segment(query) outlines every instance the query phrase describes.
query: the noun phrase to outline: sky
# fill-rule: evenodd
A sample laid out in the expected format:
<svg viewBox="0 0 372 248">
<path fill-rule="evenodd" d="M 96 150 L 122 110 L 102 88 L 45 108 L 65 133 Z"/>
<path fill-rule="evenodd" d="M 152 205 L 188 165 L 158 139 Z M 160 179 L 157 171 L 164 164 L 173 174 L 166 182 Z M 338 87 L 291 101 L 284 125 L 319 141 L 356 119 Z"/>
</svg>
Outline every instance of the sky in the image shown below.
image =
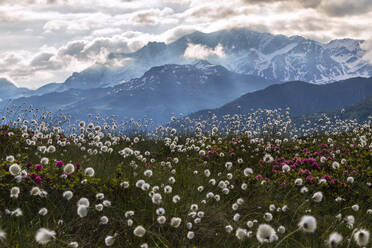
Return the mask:
<svg viewBox="0 0 372 248">
<path fill-rule="evenodd" d="M 0 0 L 0 77 L 4 77 L 19 86 L 34 89 L 51 82 L 62 82 L 73 72 L 79 72 L 96 63 L 104 63 L 115 66 L 120 64 L 109 61 L 107 55 L 112 52 L 132 52 L 138 50 L 150 41 L 156 41 L 169 43 L 187 34 L 198 31 L 207 33 L 225 29 L 245 27 L 257 31 L 290 36 L 299 35 L 322 42 L 327 42 L 333 39 L 350 38 L 368 40 L 363 45 L 372 59 L 372 0 Z"/>
</svg>

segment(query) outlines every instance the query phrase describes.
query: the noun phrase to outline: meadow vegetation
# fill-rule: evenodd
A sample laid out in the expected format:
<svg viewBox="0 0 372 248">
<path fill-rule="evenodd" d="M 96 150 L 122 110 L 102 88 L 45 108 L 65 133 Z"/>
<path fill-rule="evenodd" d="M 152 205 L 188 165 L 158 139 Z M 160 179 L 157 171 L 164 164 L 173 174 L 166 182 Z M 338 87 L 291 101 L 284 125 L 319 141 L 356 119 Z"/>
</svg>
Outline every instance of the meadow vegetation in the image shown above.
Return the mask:
<svg viewBox="0 0 372 248">
<path fill-rule="evenodd" d="M 176 120 L 152 130 L 125 133 L 122 123 L 109 122 L 93 116 L 91 122 L 80 121 L 72 125 L 64 115 L 53 116 L 41 111 L 29 109 L 30 117 L 8 110 L 1 119 L 0 134 L 0 247 L 170 247 L 371 247 L 370 234 L 372 227 L 372 131 L 371 122 L 359 123 L 344 120 L 332 121 L 326 118 L 297 127 L 293 126 L 288 113 L 274 110 L 259 110 L 247 116 L 226 116 L 220 120 L 188 120 L 188 130 Z M 134 123 L 139 128 L 144 126 L 130 119 L 126 124 Z"/>
</svg>

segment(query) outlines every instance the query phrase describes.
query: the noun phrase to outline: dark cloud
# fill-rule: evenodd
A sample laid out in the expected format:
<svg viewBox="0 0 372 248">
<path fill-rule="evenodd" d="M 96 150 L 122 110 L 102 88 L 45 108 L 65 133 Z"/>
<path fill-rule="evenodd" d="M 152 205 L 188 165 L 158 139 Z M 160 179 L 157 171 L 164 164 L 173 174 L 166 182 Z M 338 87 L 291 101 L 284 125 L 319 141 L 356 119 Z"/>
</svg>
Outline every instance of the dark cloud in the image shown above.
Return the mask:
<svg viewBox="0 0 372 248">
<path fill-rule="evenodd" d="M 157 20 L 153 14 L 152 12 L 145 12 L 141 13 L 137 13 L 134 17 L 133 15 L 132 21 L 137 24 L 146 25 L 153 25 L 157 24 Z"/>
<path fill-rule="evenodd" d="M 239 13 L 238 9 L 234 9 L 229 7 L 223 6 L 216 6 L 218 7 L 212 6 L 203 6 L 203 7 L 193 10 L 190 14 L 190 16 L 201 18 L 200 17 L 212 18 L 215 19 L 226 18 L 234 16 L 238 14 Z"/>
<path fill-rule="evenodd" d="M 339 17 L 351 15 L 355 15 L 364 14 L 369 12 L 372 11 L 372 0 L 329 0 L 327 1 L 323 0 L 323 5 L 322 3 L 321 9 L 326 13 L 331 16 L 339 16 Z"/>
<path fill-rule="evenodd" d="M 343 16 L 363 14 L 372 11 L 372 0 L 241 0 L 247 4 L 261 4 L 274 3 L 278 3 L 278 2 L 287 4 L 290 7 L 296 7 L 300 6 L 306 8 L 312 8 L 324 13 L 330 16 L 337 16 L 341 17 Z"/>
<path fill-rule="evenodd" d="M 35 71 L 42 70 L 57 70 L 62 68 L 63 67 L 61 63 L 57 61 L 53 60 L 53 58 L 55 54 L 51 53 L 41 53 L 34 57 L 30 63 L 30 67 Z"/>
<path fill-rule="evenodd" d="M 168 16 L 173 13 L 173 9 L 169 8 L 165 8 L 163 9 L 151 9 L 143 11 L 138 11 L 134 13 L 131 19 L 132 23 L 134 24 L 145 25 L 155 25 L 159 23 Z"/>
<path fill-rule="evenodd" d="M 263 4 L 270 3 L 285 2 L 297 5 L 299 5 L 306 8 L 315 8 L 319 6 L 321 4 L 322 0 L 241 0 L 245 3 L 250 4 Z"/>
</svg>

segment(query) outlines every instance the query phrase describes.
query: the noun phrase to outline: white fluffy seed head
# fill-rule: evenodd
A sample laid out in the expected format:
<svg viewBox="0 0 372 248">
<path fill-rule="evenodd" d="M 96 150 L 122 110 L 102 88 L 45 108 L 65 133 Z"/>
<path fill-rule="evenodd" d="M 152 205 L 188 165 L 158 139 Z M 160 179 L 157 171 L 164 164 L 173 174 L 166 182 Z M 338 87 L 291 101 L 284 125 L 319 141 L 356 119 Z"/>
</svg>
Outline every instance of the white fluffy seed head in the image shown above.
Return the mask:
<svg viewBox="0 0 372 248">
<path fill-rule="evenodd" d="M 89 177 L 93 177 L 95 173 L 94 169 L 90 167 L 89 167 L 84 170 L 84 174 L 88 176 Z"/>
<path fill-rule="evenodd" d="M 16 176 L 20 174 L 22 169 L 21 168 L 18 164 L 14 164 L 9 167 L 9 172 L 12 174 L 10 175 Z"/>
<path fill-rule="evenodd" d="M 75 166 L 73 164 L 69 163 L 65 165 L 63 169 L 65 174 L 70 174 L 74 173 L 75 169 Z"/>
<path fill-rule="evenodd" d="M 143 226 L 139 225 L 141 226 L 138 226 L 134 229 L 133 234 L 138 237 L 143 237 L 145 235 L 146 231 L 146 230 Z"/>
<path fill-rule="evenodd" d="M 67 191 L 63 192 L 63 197 L 68 200 L 70 200 L 73 196 L 73 192 L 71 191 Z"/>
<path fill-rule="evenodd" d="M 195 237 L 195 233 L 193 231 L 189 231 L 187 234 L 187 238 L 190 240 L 194 238 Z"/>
<path fill-rule="evenodd" d="M 82 218 L 87 216 L 88 212 L 88 207 L 84 205 L 79 205 L 77 210 L 77 214 Z"/>
<path fill-rule="evenodd" d="M 56 233 L 57 232 L 44 228 L 40 228 L 36 233 L 35 238 L 37 243 L 44 245 L 55 239 Z"/>
<path fill-rule="evenodd" d="M 277 240 L 277 236 L 275 231 L 270 225 L 266 224 L 260 224 L 257 230 L 256 237 L 260 244 L 261 243 L 269 243 L 273 242 Z"/>
<path fill-rule="evenodd" d="M 343 236 L 340 234 L 336 232 L 334 232 L 330 234 L 328 240 L 327 239 L 326 244 L 330 247 L 335 247 L 340 244 L 343 240 Z"/>
<path fill-rule="evenodd" d="M 317 223 L 316 219 L 312 216 L 305 216 L 307 215 L 303 216 L 298 224 L 299 228 L 304 232 L 311 233 L 315 231 L 317 227 Z"/>
<path fill-rule="evenodd" d="M 247 237 L 247 230 L 242 228 L 238 228 L 235 233 L 235 236 L 240 240 L 245 239 L 243 238 Z"/>
<path fill-rule="evenodd" d="M 355 232 L 354 237 L 355 242 L 359 245 L 357 246 L 363 247 L 367 246 L 369 242 L 370 234 L 366 229 L 359 229 L 359 230 Z"/>
<path fill-rule="evenodd" d="M 181 218 L 177 217 L 172 217 L 171 219 L 171 223 L 170 223 L 172 227 L 177 228 L 179 227 L 182 221 Z"/>
<path fill-rule="evenodd" d="M 82 205 L 88 207 L 90 206 L 90 203 L 88 199 L 84 197 L 82 197 L 82 199 L 81 197 L 77 203 L 77 206 L 81 206 Z"/>
</svg>

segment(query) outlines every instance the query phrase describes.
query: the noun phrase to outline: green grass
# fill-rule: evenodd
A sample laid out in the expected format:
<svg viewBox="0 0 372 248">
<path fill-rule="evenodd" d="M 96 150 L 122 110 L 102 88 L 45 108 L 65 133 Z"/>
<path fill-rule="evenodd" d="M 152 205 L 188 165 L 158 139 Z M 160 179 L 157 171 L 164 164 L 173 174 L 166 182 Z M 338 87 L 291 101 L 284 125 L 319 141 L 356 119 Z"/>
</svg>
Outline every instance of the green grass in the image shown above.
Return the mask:
<svg viewBox="0 0 372 248">
<path fill-rule="evenodd" d="M 39 247 L 34 238 L 36 231 L 43 226 L 56 231 L 57 240 L 51 242 L 44 247 L 66 247 L 68 242 L 77 241 L 80 247 L 105 247 L 105 236 L 117 234 L 113 247 L 140 247 L 144 242 L 153 247 L 274 247 L 289 233 L 297 229 L 297 224 L 303 215 L 313 215 L 318 223 L 315 233 L 296 232 L 281 242 L 279 247 L 324 247 L 329 234 L 337 230 L 345 239 L 338 247 L 358 247 L 354 241 L 348 242 L 354 229 L 363 228 L 372 231 L 372 215 L 366 212 L 372 208 L 372 188 L 366 184 L 372 182 L 371 127 L 333 135 L 321 135 L 304 137 L 297 140 L 283 141 L 277 151 L 274 145 L 269 149 L 267 142 L 274 144 L 275 140 L 268 139 L 251 145 L 251 139 L 245 136 L 231 138 L 215 136 L 193 137 L 195 147 L 204 144 L 203 150 L 217 152 L 206 157 L 191 149 L 192 144 L 186 142 L 186 137 L 179 137 L 178 143 L 185 151 L 172 150 L 163 139 L 157 140 L 146 139 L 137 143 L 123 139 L 111 146 L 113 153 L 89 154 L 88 149 L 98 149 L 97 142 L 85 135 L 85 143 L 68 138 L 51 137 L 56 152 L 42 154 L 36 147 L 47 144 L 49 138 L 37 138 L 37 145 L 27 145 L 20 130 L 4 127 L 0 129 L 0 226 L 8 235 L 1 243 L 2 247 Z M 18 184 L 8 170 L 12 163 L 5 160 L 8 155 L 13 155 L 24 170 L 29 161 L 33 165 L 27 169 L 29 173 L 37 173 L 43 180 L 42 185 L 29 178 L 25 178 Z M 267 244 L 259 244 L 256 238 L 257 226 L 265 222 L 276 229 L 282 224 L 286 229 L 286 234 L 277 233 L 280 240 Z M 300 163 L 288 173 L 274 173 L 273 168 L 282 158 L 288 163 L 296 159 L 314 158 L 320 167 L 319 171 L 309 163 Z M 68 179 L 62 178 L 63 168 L 55 168 L 55 160 L 61 160 L 65 163 L 80 163 L 81 167 Z M 78 217 L 76 203 L 83 196 L 90 200 L 89 216 L 82 218 Z M 194 224 L 195 219 L 189 216 L 191 204 L 197 204 L 205 214 L 200 223 Z M 106 199 L 113 204 L 100 212 L 94 209 L 95 204 L 102 203 L 94 196 L 100 192 L 104 193 Z M 154 205 L 148 193 L 158 185 L 163 198 L 161 205 Z M 273 221 L 266 222 L 263 217 L 272 203 L 276 208 L 288 205 L 288 211 L 272 211 Z M 335 216 L 341 212 L 342 216 L 352 215 L 356 218 L 353 228 L 348 228 L 343 220 L 337 220 Z M 251 237 L 240 240 L 235 237 L 235 232 L 238 227 L 252 231 Z M 161 226 L 156 220 L 156 210 L 159 206 L 165 209 L 166 223 Z M 35 185 L 48 192 L 48 197 L 31 196 L 29 192 Z M 132 155 L 125 158 L 118 152 L 127 147 L 139 152 L 143 157 Z M 133 229 L 139 225 L 145 226 L 147 232 L 143 238 L 133 236 Z M 298 178 L 302 178 L 309 192 L 302 194 L 299 187 L 292 183 Z M 144 191 L 134 185 L 141 178 L 151 185 L 149 191 Z M 22 208 L 23 216 L 17 217 L 5 214 L 5 209 L 11 209 Z M 42 171 L 35 171 L 35 164 L 40 163 L 42 156 L 50 159 Z M 170 227 L 171 217 L 180 217 L 182 221 L 180 228 Z M 229 193 L 225 194 L 217 185 L 222 180 L 229 182 Z M 192 230 L 196 238 L 188 240 L 186 222 L 193 222 Z M 17 199 L 10 198 L 10 189 L 17 185 L 21 192 Z M 321 191 L 324 195 L 322 202 L 316 203 L 311 198 L 316 191 Z M 134 224 L 130 227 L 124 213 L 131 209 L 136 213 L 131 218 Z M 70 202 L 61 196 L 66 189 L 75 192 Z M 88 177 L 83 173 L 86 167 L 93 167 L 96 173 L 94 177 Z M 272 163 L 261 163 L 262 159 L 267 152 L 275 159 Z M 238 198 L 244 198 L 244 203 L 235 211 L 231 208 Z M 346 159 L 346 164 L 341 164 L 340 169 L 332 169 L 332 161 L 340 161 Z M 220 195 L 220 201 L 205 198 L 208 192 Z M 319 180 L 326 175 L 337 181 L 318 184 Z M 104 215 L 110 219 L 107 225 L 99 225 L 99 218 Z M 164 185 L 172 185 L 172 193 L 166 195 L 162 190 Z M 47 216 L 41 216 L 37 213 L 42 206 L 49 210 Z M 253 168 L 253 175 L 246 177 L 243 172 L 246 167 Z M 143 174 L 146 169 L 152 169 L 153 176 L 147 179 Z M 365 146 L 359 146 L 361 136 L 366 136 L 367 142 Z M 58 145 L 58 141 L 70 140 L 71 144 L 64 146 Z M 319 161 L 321 156 L 327 157 L 335 155 L 323 164 Z M 232 225 L 235 230 L 231 233 L 225 232 L 226 225 Z M 258 221 L 251 229 L 245 223 L 250 220 Z M 181 199 L 177 204 L 172 201 L 173 195 L 179 195 Z M 231 170 L 224 168 L 227 161 L 234 163 Z M 126 180 L 131 186 L 125 189 L 119 185 Z M 238 212 L 241 220 L 235 222 L 232 217 Z M 360 211 L 350 209 L 353 204 L 359 204 Z M 210 178 L 203 175 L 206 168 L 211 171 Z M 353 185 L 346 181 L 351 175 L 354 179 Z M 305 181 L 311 173 L 314 182 Z M 247 190 L 241 190 L 242 182 L 247 184 Z M 336 202 L 335 197 L 343 197 L 343 202 Z M 173 185 L 169 181 L 170 176 L 176 178 Z M 212 178 L 216 180 L 216 186 L 209 182 Z M 205 187 L 202 192 L 197 191 L 199 186 Z M 239 158 L 243 159 L 243 163 L 238 163 Z M 144 155 L 147 150 L 152 155 Z M 63 220 L 63 224 L 58 224 L 58 220 Z M 110 138 L 104 137 L 103 143 Z M 314 155 L 318 151 L 323 155 Z M 9 137 L 8 132 L 15 132 Z M 81 183 L 85 178 L 88 183 Z M 229 172 L 233 178 L 228 179 Z M 83 152 L 81 146 L 87 148 Z M 224 153 L 224 158 L 218 155 Z M 174 158 L 180 161 L 176 164 Z"/>
</svg>

